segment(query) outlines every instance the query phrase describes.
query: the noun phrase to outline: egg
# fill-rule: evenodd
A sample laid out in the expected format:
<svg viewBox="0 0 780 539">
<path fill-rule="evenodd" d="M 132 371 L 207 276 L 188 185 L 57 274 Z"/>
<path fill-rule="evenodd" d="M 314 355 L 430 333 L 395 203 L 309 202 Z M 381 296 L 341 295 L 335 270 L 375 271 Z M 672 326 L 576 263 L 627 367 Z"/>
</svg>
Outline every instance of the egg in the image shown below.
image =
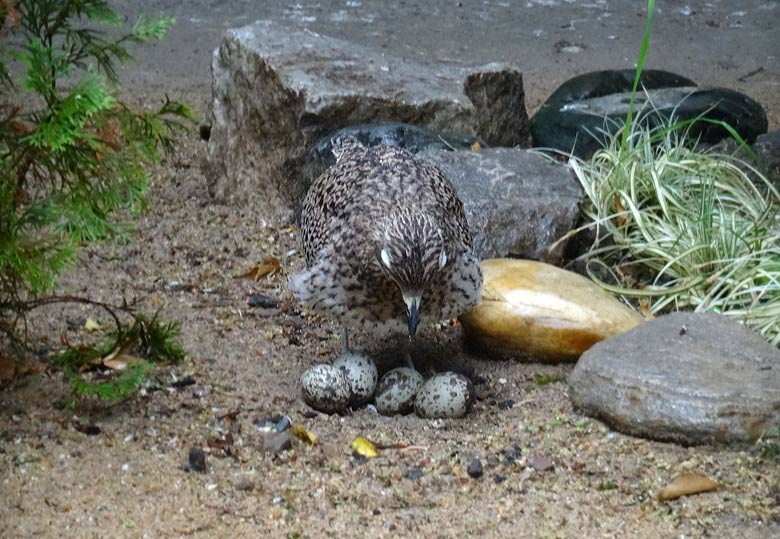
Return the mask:
<svg viewBox="0 0 780 539">
<path fill-rule="evenodd" d="M 418 372 L 411 368 L 405 367 L 400 367 L 387 372 L 380 381 L 377 387 L 375 397 L 375 405 L 378 412 L 383 415 L 406 414 L 412 412 L 416 395 L 419 389 L 423 385 L 424 379 Z"/>
<path fill-rule="evenodd" d="M 370 401 L 377 386 L 378 374 L 377 368 L 375 362 L 370 358 L 364 355 L 352 352 L 348 352 L 343 354 L 333 363 L 333 367 L 340 370 L 343 374 L 348 384 L 350 392 L 350 404 L 353 406 L 360 406 Z"/>
<path fill-rule="evenodd" d="M 463 375 L 452 372 L 444 372 L 431 377 L 418 391 L 414 406 L 416 413 L 423 418 L 459 418 L 465 416 L 472 407 L 474 399 L 474 387 L 470 380 Z"/>
<path fill-rule="evenodd" d="M 349 385 L 342 371 L 330 365 L 320 364 L 311 367 L 302 373 L 300 380 L 304 400 L 311 408 L 327 413 L 336 413 L 344 411 L 349 404 L 350 398 L 350 392 Z"/>
</svg>

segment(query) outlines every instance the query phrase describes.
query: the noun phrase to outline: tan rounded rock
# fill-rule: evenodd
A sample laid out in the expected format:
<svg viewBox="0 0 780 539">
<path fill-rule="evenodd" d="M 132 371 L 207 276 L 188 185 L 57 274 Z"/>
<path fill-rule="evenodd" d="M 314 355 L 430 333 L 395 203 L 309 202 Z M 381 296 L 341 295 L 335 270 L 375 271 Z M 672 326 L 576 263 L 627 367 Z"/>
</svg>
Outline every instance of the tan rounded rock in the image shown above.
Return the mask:
<svg viewBox="0 0 780 539">
<path fill-rule="evenodd" d="M 470 312 L 460 317 L 467 338 L 478 348 L 502 357 L 523 357 L 546 362 L 574 361 L 595 343 L 633 328 L 643 321 L 642 317 L 588 279 L 578 274 L 547 264 L 534 261 L 514 259 L 489 259 L 481 263 L 484 278 L 481 303 Z"/>
</svg>

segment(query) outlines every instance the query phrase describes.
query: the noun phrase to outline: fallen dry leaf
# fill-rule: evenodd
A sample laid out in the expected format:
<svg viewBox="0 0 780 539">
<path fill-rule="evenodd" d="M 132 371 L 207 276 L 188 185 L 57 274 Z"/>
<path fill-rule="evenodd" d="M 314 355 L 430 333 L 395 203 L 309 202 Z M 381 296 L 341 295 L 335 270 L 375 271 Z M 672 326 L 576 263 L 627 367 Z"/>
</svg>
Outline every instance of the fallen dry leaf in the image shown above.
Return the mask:
<svg viewBox="0 0 780 539">
<path fill-rule="evenodd" d="M 88 332 L 92 332 L 101 330 L 103 328 L 96 321 L 91 318 L 87 318 L 87 319 L 84 325 L 83 329 Z"/>
<path fill-rule="evenodd" d="M 102 362 L 102 365 L 110 369 L 115 370 L 124 370 L 127 366 L 128 362 L 128 358 L 125 356 L 119 356 Z M 130 358 L 133 360 L 138 360 L 138 358 Z"/>
<path fill-rule="evenodd" d="M 126 347 L 122 347 L 114 350 L 104 356 L 95 357 L 89 364 L 82 367 L 82 371 L 87 370 L 92 366 L 101 366 L 113 370 L 124 370 L 129 364 L 136 364 L 144 361 L 142 358 L 135 356 L 124 354 L 123 351 Z"/>
<path fill-rule="evenodd" d="M 297 424 L 292 426 L 291 431 L 293 435 L 297 438 L 306 442 L 312 445 L 317 445 L 319 438 L 319 436 L 310 432 L 303 425 Z"/>
<path fill-rule="evenodd" d="M 615 204 L 617 216 L 616 218 L 619 226 L 625 225 L 628 220 L 628 216 L 626 214 L 626 209 L 621 200 L 618 194 L 613 195 L 613 203 Z"/>
<path fill-rule="evenodd" d="M 220 452 L 227 456 L 233 456 L 233 452 L 234 438 L 232 434 L 228 432 L 224 436 L 212 438 L 207 440 L 207 445 L 213 450 L 219 453 Z"/>
<path fill-rule="evenodd" d="M 694 471 L 680 474 L 659 492 L 657 497 L 659 501 L 666 501 L 676 499 L 682 496 L 713 491 L 719 488 L 719 484 L 700 473 Z"/>
<path fill-rule="evenodd" d="M 76 430 L 85 434 L 91 436 L 99 435 L 102 431 L 98 426 L 78 422 L 74 422 L 73 426 Z"/>
<path fill-rule="evenodd" d="M 269 256 L 264 258 L 262 262 L 254 266 L 247 271 L 237 276 L 237 278 L 242 278 L 258 280 L 269 275 L 272 275 L 280 269 L 281 265 L 279 259 L 273 256 Z"/>
<path fill-rule="evenodd" d="M 9 381 L 13 379 L 16 371 L 16 363 L 14 359 L 9 356 L 0 356 L 0 382 Z"/>
<path fill-rule="evenodd" d="M 28 374 L 36 374 L 46 371 L 46 364 L 33 361 L 29 361 L 25 359 L 17 360 L 10 356 L 0 356 L 0 382 L 8 382 L 16 378 L 20 378 Z"/>
<path fill-rule="evenodd" d="M 639 311 L 642 316 L 647 320 L 651 320 L 655 318 L 655 316 L 652 312 L 651 307 L 652 307 L 650 301 L 644 298 L 639 300 Z"/>
<path fill-rule="evenodd" d="M 366 458 L 375 458 L 379 455 L 375 445 L 370 441 L 364 437 L 359 436 L 354 439 L 352 446 L 354 451 L 360 455 Z"/>
</svg>

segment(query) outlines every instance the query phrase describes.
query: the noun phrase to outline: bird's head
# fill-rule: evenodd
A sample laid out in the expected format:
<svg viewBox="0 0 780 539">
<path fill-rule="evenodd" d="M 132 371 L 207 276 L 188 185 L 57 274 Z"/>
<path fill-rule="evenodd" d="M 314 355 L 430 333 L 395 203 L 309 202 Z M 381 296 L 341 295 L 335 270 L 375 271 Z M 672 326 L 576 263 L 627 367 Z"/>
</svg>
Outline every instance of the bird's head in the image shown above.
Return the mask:
<svg viewBox="0 0 780 539">
<path fill-rule="evenodd" d="M 426 290 L 435 277 L 447 267 L 448 253 L 444 234 L 432 217 L 420 211 L 399 210 L 391 215 L 380 228 L 377 251 L 377 262 L 386 276 L 390 278 L 398 287 L 406 307 L 406 315 L 410 338 L 414 338 L 420 319 L 420 307 Z"/>
</svg>

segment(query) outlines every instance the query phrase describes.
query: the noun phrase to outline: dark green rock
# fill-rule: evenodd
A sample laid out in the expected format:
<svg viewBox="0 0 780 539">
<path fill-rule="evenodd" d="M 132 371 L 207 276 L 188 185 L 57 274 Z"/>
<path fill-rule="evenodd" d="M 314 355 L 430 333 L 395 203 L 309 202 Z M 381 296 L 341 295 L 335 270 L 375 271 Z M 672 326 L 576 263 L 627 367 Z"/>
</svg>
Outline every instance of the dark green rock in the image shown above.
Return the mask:
<svg viewBox="0 0 780 539">
<path fill-rule="evenodd" d="M 426 150 L 455 150 L 470 149 L 474 143 L 479 143 L 483 148 L 486 144 L 477 137 L 466 135 L 462 136 L 438 133 L 432 130 L 405 123 L 390 123 L 356 125 L 337 130 L 319 140 L 309 154 L 303 169 L 303 176 L 307 187 L 317 177 L 336 161 L 332 151 L 333 141 L 341 137 L 350 136 L 355 138 L 366 146 L 375 146 L 381 144 L 398 147 L 416 154 Z"/>
<path fill-rule="evenodd" d="M 555 91 L 531 120 L 531 131 L 535 146 L 554 149 L 586 159 L 605 144 L 608 138 L 618 132 L 626 118 L 630 101 L 634 75 L 634 70 L 590 72 L 569 80 Z M 768 124 L 766 114 L 760 104 L 742 93 L 724 88 L 700 88 L 692 81 L 674 73 L 648 69 L 642 74 L 634 108 L 636 119 L 651 128 L 668 123 L 671 116 L 680 121 L 704 118 L 726 122 L 746 141 L 751 142 L 759 135 L 766 132 Z M 709 121 L 697 121 L 690 128 L 690 134 L 701 141 L 713 143 L 731 135 L 725 128 Z"/>
<path fill-rule="evenodd" d="M 591 98 L 626 92 L 632 89 L 636 70 L 630 69 L 625 70 L 609 70 L 590 72 L 572 78 L 557 88 L 543 106 L 570 103 Z M 696 86 L 695 82 L 680 75 L 662 70 L 644 70 L 640 77 L 639 88 L 651 89 L 689 86 Z"/>
</svg>

